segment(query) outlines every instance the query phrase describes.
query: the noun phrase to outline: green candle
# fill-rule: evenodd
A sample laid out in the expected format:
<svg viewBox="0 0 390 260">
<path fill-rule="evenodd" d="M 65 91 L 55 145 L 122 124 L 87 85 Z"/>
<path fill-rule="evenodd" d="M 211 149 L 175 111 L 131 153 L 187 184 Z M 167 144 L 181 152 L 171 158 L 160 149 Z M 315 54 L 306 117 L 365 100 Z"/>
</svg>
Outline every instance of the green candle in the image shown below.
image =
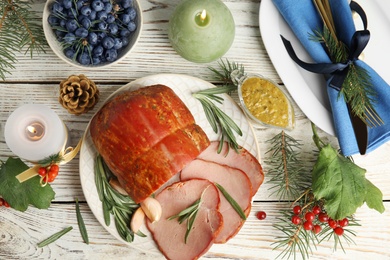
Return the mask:
<svg viewBox="0 0 390 260">
<path fill-rule="evenodd" d="M 235 34 L 235 26 L 232 14 L 223 2 L 219 0 L 183 0 L 176 8 L 169 22 L 168 36 L 174 49 L 184 58 L 194 62 L 205 63 L 213 61 L 223 56 L 229 49 L 233 42 Z"/>
</svg>

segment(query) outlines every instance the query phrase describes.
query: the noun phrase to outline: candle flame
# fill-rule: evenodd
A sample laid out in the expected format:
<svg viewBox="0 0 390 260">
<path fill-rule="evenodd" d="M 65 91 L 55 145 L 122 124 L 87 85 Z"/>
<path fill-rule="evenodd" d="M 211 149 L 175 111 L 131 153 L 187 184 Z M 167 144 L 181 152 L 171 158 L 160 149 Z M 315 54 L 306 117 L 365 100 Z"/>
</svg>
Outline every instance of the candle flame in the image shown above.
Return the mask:
<svg viewBox="0 0 390 260">
<path fill-rule="evenodd" d="M 207 14 L 205 9 L 204 8 L 200 16 L 200 17 L 203 22 L 206 18 Z"/>
<path fill-rule="evenodd" d="M 37 133 L 37 131 L 35 127 L 31 126 L 27 126 L 27 129 L 30 133 L 35 134 Z"/>
</svg>

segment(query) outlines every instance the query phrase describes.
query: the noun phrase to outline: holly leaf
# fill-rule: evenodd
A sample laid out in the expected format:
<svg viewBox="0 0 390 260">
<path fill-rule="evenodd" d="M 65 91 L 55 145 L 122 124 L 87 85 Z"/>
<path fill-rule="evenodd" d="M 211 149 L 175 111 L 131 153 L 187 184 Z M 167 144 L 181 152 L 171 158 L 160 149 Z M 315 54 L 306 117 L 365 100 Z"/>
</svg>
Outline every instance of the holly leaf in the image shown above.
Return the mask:
<svg viewBox="0 0 390 260">
<path fill-rule="evenodd" d="M 16 176 L 29 168 L 25 163 L 18 158 L 8 158 L 6 162 L 1 165 L 0 172 L 0 194 L 9 204 L 13 208 L 20 211 L 25 211 L 29 205 L 32 205 L 39 209 L 47 209 L 50 205 L 55 196 L 55 193 L 49 184 L 43 187 L 40 184 L 40 179 L 38 175 L 22 183 L 17 180 Z"/>
<path fill-rule="evenodd" d="M 365 177 L 366 170 L 353 163 L 350 159 L 339 154 L 338 151 L 329 145 L 325 145 L 321 150 L 313 170 L 312 190 L 316 200 L 325 199 L 324 207 L 329 216 L 334 219 L 338 220 L 354 214 L 358 207 L 362 206 L 364 202 L 370 207 L 382 213 L 384 209 L 382 198 L 383 196 L 380 190 L 369 181 Z"/>
</svg>

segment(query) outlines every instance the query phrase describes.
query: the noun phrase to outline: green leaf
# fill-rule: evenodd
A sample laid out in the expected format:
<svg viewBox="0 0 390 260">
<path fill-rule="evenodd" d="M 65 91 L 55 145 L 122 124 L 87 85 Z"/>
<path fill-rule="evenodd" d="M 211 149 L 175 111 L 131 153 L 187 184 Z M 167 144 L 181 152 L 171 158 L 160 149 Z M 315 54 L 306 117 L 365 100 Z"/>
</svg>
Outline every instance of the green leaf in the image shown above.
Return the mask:
<svg viewBox="0 0 390 260">
<path fill-rule="evenodd" d="M 89 240 L 88 235 L 84 221 L 81 213 L 79 205 L 78 198 L 76 198 L 76 215 L 79 228 L 80 232 L 80 233 L 83 239 L 86 244 L 89 244 Z"/>
<path fill-rule="evenodd" d="M 361 168 L 355 164 L 349 159 L 339 154 L 337 150 L 326 144 L 321 150 L 319 154 L 318 159 L 313 169 L 313 177 L 312 188 L 315 198 L 319 200 L 324 198 L 325 202 L 324 207 L 330 217 L 337 220 L 350 216 L 355 213 L 357 208 L 363 205 L 366 201 L 377 210 L 381 212 L 383 206 L 382 202 L 382 197 L 380 191 L 365 178 L 365 174 L 366 170 Z"/>
<path fill-rule="evenodd" d="M 49 184 L 43 187 L 40 184 L 40 180 L 39 176 L 34 177 L 22 183 L 17 180 L 16 176 L 29 168 L 27 165 L 18 158 L 9 158 L 5 163 L 1 165 L 0 174 L 0 194 L 9 204 L 13 208 L 20 211 L 25 211 L 29 205 L 32 205 L 39 209 L 48 209 L 55 196 L 55 193 Z"/>
<path fill-rule="evenodd" d="M 379 188 L 378 188 L 374 185 L 368 180 L 366 180 L 367 190 L 366 203 L 369 208 L 374 209 L 381 213 L 382 213 L 386 210 L 385 209 L 383 202 L 383 195 Z"/>
<path fill-rule="evenodd" d="M 52 235 L 46 239 L 40 242 L 37 246 L 40 248 L 45 246 L 54 242 L 67 233 L 73 229 L 73 227 L 71 226 L 68 227 Z"/>
</svg>

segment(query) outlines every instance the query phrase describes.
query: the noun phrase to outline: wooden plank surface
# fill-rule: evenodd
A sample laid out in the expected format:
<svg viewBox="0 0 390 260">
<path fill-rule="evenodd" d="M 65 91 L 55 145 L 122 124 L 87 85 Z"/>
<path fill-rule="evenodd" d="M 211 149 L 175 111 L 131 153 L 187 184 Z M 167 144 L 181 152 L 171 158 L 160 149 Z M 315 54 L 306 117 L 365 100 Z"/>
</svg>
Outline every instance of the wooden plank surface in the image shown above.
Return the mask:
<svg viewBox="0 0 390 260">
<path fill-rule="evenodd" d="M 4 141 L 4 125 L 10 113 L 20 106 L 27 103 L 45 104 L 54 110 L 67 125 L 71 138 L 71 144 L 75 145 L 82 136 L 92 115 L 109 95 L 123 85 L 137 78 L 160 73 L 174 73 L 190 75 L 218 84 L 207 66 L 215 67 L 217 63 L 199 64 L 188 62 L 175 53 L 167 38 L 168 20 L 179 0 L 140 0 L 144 18 L 144 28 L 139 42 L 131 54 L 119 64 L 100 71 L 79 70 L 62 61 L 48 48 L 45 54 L 37 55 L 32 59 L 22 54 L 17 54 L 19 61 L 5 82 L 0 82 L 0 161 L 12 155 Z M 100 225 L 86 203 L 79 177 L 78 158 L 61 167 L 60 173 L 53 186 L 57 196 L 48 210 L 38 210 L 31 207 L 25 212 L 19 212 L 12 209 L 0 208 L 0 259 L 161 259 L 161 255 L 147 252 L 143 249 L 124 244 L 117 240 Z M 332 252 L 333 242 L 326 242 L 313 251 L 312 259 L 390 259 L 390 159 L 390 144 L 388 143 L 366 156 L 354 156 L 355 163 L 368 170 L 366 176 L 383 191 L 386 209 L 382 215 L 363 206 L 355 215 L 363 226 L 354 228 L 358 234 L 355 238 L 356 245 L 345 245 L 346 254 L 339 248 L 336 252 Z M 203 259 L 275 259 L 279 252 L 271 249 L 279 233 L 272 226 L 280 215 L 279 210 L 287 208 L 288 203 L 278 201 L 269 191 L 270 185 L 265 182 L 255 197 L 251 214 L 244 226 L 237 236 L 226 244 L 213 246 Z M 225 2 L 233 14 L 236 24 L 236 36 L 232 47 L 224 57 L 243 64 L 247 72 L 260 74 L 282 83 L 270 61 L 261 39 L 258 22 L 260 1 L 248 0 L 238 1 L 230 0 Z M 69 115 L 57 102 L 59 82 L 72 74 L 83 73 L 96 82 L 101 93 L 101 101 L 93 111 L 80 116 Z M 302 155 L 309 161 L 314 159 L 310 122 L 293 101 L 296 117 L 296 128 L 287 133 L 303 143 Z M 267 174 L 267 165 L 264 161 L 268 156 L 269 143 L 265 142 L 280 131 L 274 129 L 262 128 L 256 130 L 263 166 Z M 90 245 L 84 244 L 78 231 L 75 210 L 75 197 L 81 201 L 81 208 L 91 241 Z M 36 245 L 39 241 L 68 226 L 73 226 L 73 230 L 55 243 L 40 249 Z M 321 138 L 337 146 L 337 139 L 319 130 Z M 256 220 L 255 213 L 261 209 L 268 213 L 265 221 Z M 42 10 L 46 1 L 38 0 L 32 5 L 35 10 Z"/>
</svg>

